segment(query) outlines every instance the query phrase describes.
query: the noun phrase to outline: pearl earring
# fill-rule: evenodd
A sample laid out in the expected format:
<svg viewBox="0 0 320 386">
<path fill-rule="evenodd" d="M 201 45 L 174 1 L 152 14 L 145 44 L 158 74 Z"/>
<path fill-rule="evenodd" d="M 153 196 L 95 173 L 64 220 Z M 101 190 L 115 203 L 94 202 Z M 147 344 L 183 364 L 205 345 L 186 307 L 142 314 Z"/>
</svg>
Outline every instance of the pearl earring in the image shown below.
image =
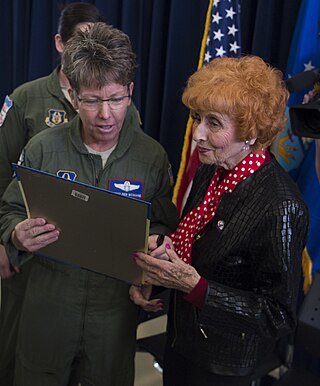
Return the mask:
<svg viewBox="0 0 320 386">
<path fill-rule="evenodd" d="M 243 151 L 248 151 L 250 149 L 249 140 L 246 140 L 243 147 Z"/>
</svg>

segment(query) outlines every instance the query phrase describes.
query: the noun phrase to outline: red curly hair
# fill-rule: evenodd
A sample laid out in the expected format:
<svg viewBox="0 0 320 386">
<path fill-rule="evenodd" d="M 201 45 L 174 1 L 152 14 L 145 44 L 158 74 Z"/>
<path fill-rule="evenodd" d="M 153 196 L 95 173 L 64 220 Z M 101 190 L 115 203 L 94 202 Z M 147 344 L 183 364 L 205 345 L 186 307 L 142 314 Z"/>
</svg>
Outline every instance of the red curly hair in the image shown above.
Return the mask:
<svg viewBox="0 0 320 386">
<path fill-rule="evenodd" d="M 243 141 L 257 138 L 251 150 L 259 150 L 270 145 L 285 125 L 287 120 L 285 113 L 285 109 L 289 95 L 284 83 L 281 71 L 272 67 L 256 56 L 244 56 L 240 58 L 218 58 L 213 60 L 194 73 L 189 79 L 183 93 L 182 100 L 185 105 L 192 110 L 198 110 L 206 112 L 218 112 L 229 116 L 237 128 L 238 141 Z"/>
</svg>

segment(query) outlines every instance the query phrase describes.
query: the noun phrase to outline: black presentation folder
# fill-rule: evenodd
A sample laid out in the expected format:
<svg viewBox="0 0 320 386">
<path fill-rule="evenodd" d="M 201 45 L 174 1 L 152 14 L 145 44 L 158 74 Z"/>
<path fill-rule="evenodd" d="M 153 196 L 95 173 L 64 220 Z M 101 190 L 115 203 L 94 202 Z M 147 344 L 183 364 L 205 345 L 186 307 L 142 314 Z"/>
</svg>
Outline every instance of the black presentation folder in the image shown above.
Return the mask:
<svg viewBox="0 0 320 386">
<path fill-rule="evenodd" d="M 95 271 L 137 285 L 143 284 L 143 274 L 141 270 L 136 264 L 133 258 L 133 251 L 146 251 L 149 231 L 151 204 L 145 201 L 126 197 L 103 189 L 58 177 L 56 175 L 19 165 L 13 164 L 14 168 L 24 200 L 29 218 L 41 217 L 54 224 L 60 229 L 61 233 L 57 241 L 36 252 L 40 255 L 59 260 L 65 263 Z"/>
</svg>

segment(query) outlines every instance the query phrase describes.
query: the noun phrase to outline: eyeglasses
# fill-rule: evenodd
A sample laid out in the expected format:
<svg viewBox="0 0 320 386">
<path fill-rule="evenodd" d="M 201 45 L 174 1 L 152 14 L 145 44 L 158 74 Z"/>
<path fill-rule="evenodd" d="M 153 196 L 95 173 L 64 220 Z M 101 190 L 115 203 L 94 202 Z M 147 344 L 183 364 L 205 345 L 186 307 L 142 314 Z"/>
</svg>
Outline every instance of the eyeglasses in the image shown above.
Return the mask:
<svg viewBox="0 0 320 386">
<path fill-rule="evenodd" d="M 85 110 L 92 111 L 97 111 L 95 110 L 101 109 L 103 102 L 107 102 L 110 109 L 112 110 L 116 110 L 121 108 L 124 106 L 124 102 L 126 98 L 131 98 L 131 94 L 123 96 L 104 99 L 97 98 L 95 99 L 89 99 L 81 98 L 77 96 L 78 101 L 81 102 L 82 106 Z"/>
</svg>

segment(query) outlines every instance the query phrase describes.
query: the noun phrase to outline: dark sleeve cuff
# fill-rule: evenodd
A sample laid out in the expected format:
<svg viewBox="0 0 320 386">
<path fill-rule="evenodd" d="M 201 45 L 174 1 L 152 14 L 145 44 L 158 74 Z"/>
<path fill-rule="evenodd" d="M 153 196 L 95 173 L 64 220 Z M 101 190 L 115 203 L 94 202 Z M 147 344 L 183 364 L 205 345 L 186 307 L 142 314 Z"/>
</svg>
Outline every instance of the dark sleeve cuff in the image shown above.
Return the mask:
<svg viewBox="0 0 320 386">
<path fill-rule="evenodd" d="M 208 282 L 205 278 L 201 277 L 197 284 L 190 293 L 184 296 L 184 300 L 185 300 L 191 303 L 197 307 L 197 308 L 202 309 L 204 304 L 208 288 Z"/>
</svg>

